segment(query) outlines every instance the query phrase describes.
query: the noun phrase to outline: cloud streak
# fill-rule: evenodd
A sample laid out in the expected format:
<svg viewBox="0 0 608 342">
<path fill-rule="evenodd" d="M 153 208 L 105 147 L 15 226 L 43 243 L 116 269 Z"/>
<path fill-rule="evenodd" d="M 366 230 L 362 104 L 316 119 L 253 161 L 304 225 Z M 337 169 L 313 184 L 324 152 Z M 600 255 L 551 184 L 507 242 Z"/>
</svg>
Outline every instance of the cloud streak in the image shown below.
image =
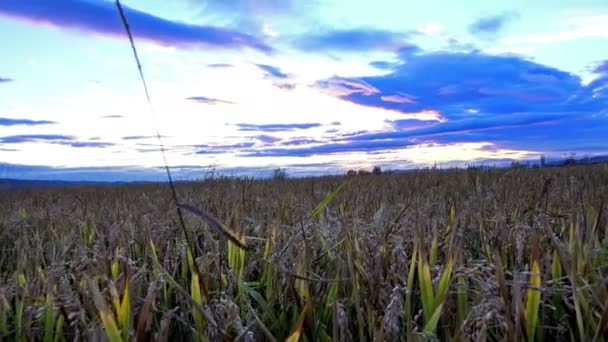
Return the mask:
<svg viewBox="0 0 608 342">
<path fill-rule="evenodd" d="M 354 152 L 365 152 L 385 150 L 389 150 L 399 148 L 404 148 L 413 145 L 410 141 L 402 140 L 365 141 L 355 141 L 335 143 L 328 143 L 320 145 L 297 148 L 272 148 L 260 150 L 254 150 L 244 151 L 240 156 L 247 157 L 308 157 L 318 155 L 336 154 Z"/>
<path fill-rule="evenodd" d="M 186 100 L 197 103 L 204 104 L 212 105 L 225 104 L 234 104 L 234 102 L 223 100 L 201 96 L 194 96 L 186 98 Z"/>
<path fill-rule="evenodd" d="M 0 77 L 0 83 L 6 83 L 13 82 L 15 81 L 11 78 Z"/>
<path fill-rule="evenodd" d="M 3 0 L 0 4 L 0 16 L 17 19 L 33 23 L 65 29 L 75 29 L 113 38 L 124 39 L 125 33 L 113 2 L 107 1 L 67 0 L 58 1 L 36 0 Z M 122 5 L 136 39 L 143 39 L 160 45 L 182 47 L 250 48 L 265 52 L 271 52 L 272 48 L 253 36 L 233 30 L 211 26 L 200 26 L 169 20 Z"/>
<path fill-rule="evenodd" d="M 285 79 L 289 78 L 289 76 L 278 68 L 270 65 L 262 64 L 256 64 L 256 66 L 263 70 L 267 75 L 276 78 L 281 79 Z"/>
<path fill-rule="evenodd" d="M 296 38 L 293 43 L 296 48 L 308 51 L 329 51 L 358 52 L 368 50 L 395 51 L 407 44 L 407 40 L 411 37 L 411 33 L 403 33 L 384 30 L 363 28 L 355 29 L 330 30 L 317 33 L 310 33 Z"/>
<path fill-rule="evenodd" d="M 517 17 L 514 13 L 502 13 L 497 15 L 480 18 L 473 23 L 469 27 L 469 32 L 474 35 L 494 35 L 500 32 L 506 25 Z"/>
<path fill-rule="evenodd" d="M 75 140 L 74 136 L 63 135 L 53 134 L 32 134 L 28 135 L 20 135 L 0 136 L 0 143 L 11 144 L 23 143 L 32 142 L 42 142 L 65 141 L 70 141 Z"/>
<path fill-rule="evenodd" d="M 0 126 L 14 126 L 21 125 L 30 126 L 43 125 L 58 124 L 55 121 L 41 120 L 19 119 L 3 118 L 0 117 Z"/>
<path fill-rule="evenodd" d="M 52 134 L 27 134 L 25 135 L 20 135 L 0 136 L 0 143 L 7 144 L 36 143 L 44 143 L 68 146 L 76 148 L 104 148 L 114 146 L 114 143 L 95 141 L 78 141 L 76 137 L 70 135 Z"/>
<path fill-rule="evenodd" d="M 299 130 L 303 130 L 312 128 L 321 127 L 321 123 L 305 123 L 283 124 L 260 124 L 238 123 L 233 126 L 237 126 L 239 131 L 250 131 L 273 132 L 283 132 Z"/>
</svg>

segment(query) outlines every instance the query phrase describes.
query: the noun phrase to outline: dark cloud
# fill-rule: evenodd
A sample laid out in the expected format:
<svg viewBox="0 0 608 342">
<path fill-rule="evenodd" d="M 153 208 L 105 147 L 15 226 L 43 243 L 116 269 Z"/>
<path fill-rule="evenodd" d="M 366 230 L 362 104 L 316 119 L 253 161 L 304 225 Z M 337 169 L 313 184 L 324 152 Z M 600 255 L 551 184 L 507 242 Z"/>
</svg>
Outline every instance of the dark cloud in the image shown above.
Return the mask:
<svg viewBox="0 0 608 342">
<path fill-rule="evenodd" d="M 102 148 L 114 146 L 114 143 L 94 141 L 78 141 L 76 137 L 67 135 L 53 134 L 31 134 L 29 135 L 22 135 L 0 136 L 0 143 L 9 144 L 32 143 L 30 142 L 39 143 L 45 143 L 68 146 L 79 148 Z"/>
<path fill-rule="evenodd" d="M 61 142 L 62 145 L 68 145 L 72 147 L 79 148 L 103 148 L 110 147 L 115 145 L 114 143 L 93 141 L 83 142 L 77 141 L 79 142 Z"/>
<path fill-rule="evenodd" d="M 269 135 L 257 135 L 259 136 L 255 136 L 254 138 L 262 142 L 267 144 L 271 144 L 281 140 L 281 138 Z"/>
<path fill-rule="evenodd" d="M 59 1 L 34 0 L 3 0 L 0 4 L 0 15 L 35 23 L 69 29 L 77 29 L 115 38 L 125 39 L 125 32 L 117 14 L 117 9 L 112 1 L 65 0 Z M 218 27 L 193 25 L 169 20 L 122 5 L 136 39 L 141 39 L 167 46 L 186 47 L 195 47 L 208 46 L 222 48 L 242 48 L 246 47 L 270 53 L 273 49 L 257 38 L 250 35 L 233 30 Z"/>
<path fill-rule="evenodd" d="M 192 96 L 194 97 L 189 97 L 185 99 L 194 102 L 204 104 L 214 105 L 219 104 L 234 104 L 234 102 L 223 100 L 201 96 Z"/>
<path fill-rule="evenodd" d="M 469 26 L 469 32 L 475 35 L 492 35 L 496 34 L 502 30 L 509 22 L 517 18 L 517 15 L 514 13 L 500 13 L 502 14 L 486 17 L 480 18 Z"/>
<path fill-rule="evenodd" d="M 270 65 L 262 64 L 256 64 L 259 68 L 263 70 L 269 76 L 280 79 L 287 79 L 289 76 L 285 73 L 284 73 L 278 68 Z"/>
<path fill-rule="evenodd" d="M 125 136 L 121 138 L 124 140 L 137 140 L 152 139 L 156 139 L 159 137 L 156 135 L 149 135 L 145 136 L 141 135 L 136 135 L 138 136 Z M 161 138 L 165 138 L 169 136 L 167 136 L 161 135 Z"/>
<path fill-rule="evenodd" d="M 285 146 L 294 146 L 307 145 L 323 143 L 323 141 L 307 138 L 301 137 L 303 138 L 295 138 L 284 141 L 280 143 L 280 145 Z"/>
<path fill-rule="evenodd" d="M 322 89 L 331 91 L 341 98 L 363 105 L 378 107 L 400 111 L 406 113 L 417 112 L 429 109 L 438 110 L 444 117 L 451 119 L 471 117 L 470 109 L 485 115 L 507 115 L 513 113 L 583 113 L 604 110 L 606 103 L 594 97 L 593 92 L 601 87 L 599 84 L 582 85 L 580 78 L 576 75 L 514 56 L 485 55 L 480 53 L 464 53 L 434 52 L 402 56 L 405 62 L 392 72 L 385 75 L 357 78 L 332 78 L 318 82 L 317 86 Z M 387 96 L 401 94 L 411 101 L 386 101 Z"/>
<path fill-rule="evenodd" d="M 0 77 L 0 83 L 7 83 L 15 81 L 11 78 L 8 78 Z"/>
<path fill-rule="evenodd" d="M 191 146 L 197 149 L 195 154 L 219 154 L 223 153 L 232 152 L 236 150 L 244 149 L 253 147 L 255 144 L 255 142 L 239 142 L 241 143 L 229 144 L 220 144 L 214 145 L 206 144 L 202 144 Z"/>
<path fill-rule="evenodd" d="M 0 143 L 10 144 L 15 143 L 40 142 L 66 141 L 74 141 L 76 138 L 73 136 L 53 134 L 33 134 L 29 135 L 20 135 L 0 136 Z"/>
<path fill-rule="evenodd" d="M 21 119 L 1 118 L 0 116 L 0 126 L 9 126 L 22 125 L 31 126 L 40 125 L 57 124 L 57 122 L 45 120 L 39 120 Z"/>
<path fill-rule="evenodd" d="M 101 117 L 104 118 L 108 118 L 113 119 L 118 118 L 122 118 L 125 116 L 121 115 L 105 115 Z"/>
<path fill-rule="evenodd" d="M 412 33 L 403 33 L 384 30 L 360 28 L 358 29 L 333 30 L 317 33 L 310 33 L 296 38 L 293 43 L 298 48 L 308 51 L 331 51 L 360 52 L 370 50 L 374 50 L 395 51 L 407 44 L 407 39 L 411 38 Z"/>
<path fill-rule="evenodd" d="M 353 152 L 364 152 L 385 150 L 389 150 L 399 148 L 404 148 L 413 144 L 406 140 L 394 140 L 360 141 L 354 141 L 334 143 L 328 143 L 320 145 L 298 148 L 271 148 L 265 149 L 244 151 L 240 156 L 247 157 L 307 157 L 317 155 L 335 154 Z"/>
<path fill-rule="evenodd" d="M 214 63 L 212 64 L 208 64 L 207 66 L 211 68 L 230 68 L 234 66 L 232 64 L 222 63 Z"/>
<path fill-rule="evenodd" d="M 306 123 L 284 124 L 264 124 L 258 125 L 256 124 L 238 123 L 233 126 L 237 126 L 239 131 L 253 131 L 272 132 L 291 131 L 308 129 L 322 126 L 320 123 Z"/>
<path fill-rule="evenodd" d="M 579 76 L 515 56 L 485 55 L 479 52 L 465 53 L 440 52 L 399 54 L 403 63 L 390 73 L 374 77 L 346 78 L 335 77 L 317 83 L 318 87 L 343 99 L 362 105 L 399 111 L 405 114 L 432 110 L 441 115 L 441 121 L 424 121 L 408 119 L 390 121 L 388 129 L 376 132 L 358 132 L 336 136 L 330 144 L 338 142 L 359 148 L 366 152 L 372 143 L 383 144 L 390 139 L 414 143 L 438 141 L 444 143 L 471 142 L 488 142 L 498 144 L 497 148 L 509 148 L 532 151 L 568 150 L 582 152 L 591 146 L 605 146 L 604 151 L 608 151 L 604 136 L 608 129 L 608 77 L 602 76 L 587 85 L 583 84 Z M 290 151 L 270 151 L 277 154 Z M 293 150 L 297 155 L 303 151 Z M 322 148 L 316 148 L 322 154 Z"/>
<path fill-rule="evenodd" d="M 375 68 L 383 70 L 391 70 L 395 68 L 399 65 L 398 63 L 383 61 L 373 61 L 369 63 L 369 65 Z"/>
<path fill-rule="evenodd" d="M 555 121 L 559 121 L 562 117 L 551 114 L 520 114 L 510 115 L 499 120 L 493 117 L 487 117 L 471 118 L 456 120 L 433 124 L 428 121 L 418 121 L 419 125 L 417 126 L 410 120 L 406 120 L 410 125 L 405 124 L 401 119 L 392 123 L 400 129 L 381 132 L 360 134 L 343 138 L 343 140 L 356 141 L 367 141 L 391 139 L 399 139 L 421 137 L 450 134 L 461 134 L 473 131 L 480 131 L 488 129 L 498 129 L 508 127 L 518 127 Z"/>
<path fill-rule="evenodd" d="M 603 74 L 608 75 L 608 60 L 604 60 L 606 61 L 599 62 L 593 69 L 593 72 L 599 74 Z"/>
</svg>

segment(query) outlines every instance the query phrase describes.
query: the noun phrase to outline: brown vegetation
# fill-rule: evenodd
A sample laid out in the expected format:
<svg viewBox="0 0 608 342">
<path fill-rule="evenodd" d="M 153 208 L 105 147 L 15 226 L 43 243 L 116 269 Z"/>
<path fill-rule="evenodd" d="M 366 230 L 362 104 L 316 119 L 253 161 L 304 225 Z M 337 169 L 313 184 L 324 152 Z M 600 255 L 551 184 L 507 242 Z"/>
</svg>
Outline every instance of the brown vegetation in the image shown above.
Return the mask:
<svg viewBox="0 0 608 342">
<path fill-rule="evenodd" d="M 149 185 L 8 191 L 0 192 L 0 339 L 52 341 L 105 338 L 112 341 L 135 340 L 285 340 L 293 341 L 408 340 L 435 338 L 443 340 L 603 340 L 608 322 L 608 218 L 604 199 L 608 191 L 608 164 L 557 168 L 431 171 L 361 177 L 263 180 L 225 179 L 176 185 L 181 201 L 219 220 L 218 226 L 188 211 L 185 215 L 189 240 L 183 235 L 166 185 Z"/>
</svg>

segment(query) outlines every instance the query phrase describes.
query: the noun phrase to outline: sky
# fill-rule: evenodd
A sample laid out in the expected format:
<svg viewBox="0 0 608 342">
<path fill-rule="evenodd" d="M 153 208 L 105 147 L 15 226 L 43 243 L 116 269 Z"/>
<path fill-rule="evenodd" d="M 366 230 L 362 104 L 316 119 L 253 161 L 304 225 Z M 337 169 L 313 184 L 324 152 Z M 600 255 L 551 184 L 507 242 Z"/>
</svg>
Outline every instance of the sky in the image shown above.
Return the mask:
<svg viewBox="0 0 608 342">
<path fill-rule="evenodd" d="M 128 39 L 114 0 L 0 0 L 0 178 L 87 180 L 161 180 L 163 161 L 157 134 L 161 135 L 168 163 L 178 179 L 200 178 L 213 172 L 228 175 L 264 175 L 281 166 L 292 176 L 343 173 L 350 169 L 411 169 L 436 165 L 449 166 L 508 163 L 512 160 L 532 160 L 608 154 L 608 6 L 607 0 L 468 1 L 340 0 L 121 0 L 137 50 L 151 100 L 149 105 Z"/>
</svg>

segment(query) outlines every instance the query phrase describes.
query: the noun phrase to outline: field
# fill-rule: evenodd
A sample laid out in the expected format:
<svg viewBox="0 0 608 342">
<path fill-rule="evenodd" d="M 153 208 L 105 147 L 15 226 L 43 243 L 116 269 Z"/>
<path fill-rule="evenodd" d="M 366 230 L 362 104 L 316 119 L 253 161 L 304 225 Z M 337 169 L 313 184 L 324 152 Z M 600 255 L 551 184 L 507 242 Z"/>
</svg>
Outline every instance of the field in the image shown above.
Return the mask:
<svg viewBox="0 0 608 342">
<path fill-rule="evenodd" d="M 451 340 L 455 341 L 534 340 L 605 340 L 608 322 L 608 220 L 606 198 L 608 192 L 608 164 L 578 166 L 489 170 L 453 170 L 291 180 L 221 179 L 176 185 L 180 202 L 201 210 L 196 214 L 184 207 L 185 232 L 181 226 L 168 186 L 160 184 L 29 190 L 0 191 L 0 340 L 70 341 L 76 339 L 122 341 L 130 340 L 265 341 L 346 341 Z"/>
</svg>

